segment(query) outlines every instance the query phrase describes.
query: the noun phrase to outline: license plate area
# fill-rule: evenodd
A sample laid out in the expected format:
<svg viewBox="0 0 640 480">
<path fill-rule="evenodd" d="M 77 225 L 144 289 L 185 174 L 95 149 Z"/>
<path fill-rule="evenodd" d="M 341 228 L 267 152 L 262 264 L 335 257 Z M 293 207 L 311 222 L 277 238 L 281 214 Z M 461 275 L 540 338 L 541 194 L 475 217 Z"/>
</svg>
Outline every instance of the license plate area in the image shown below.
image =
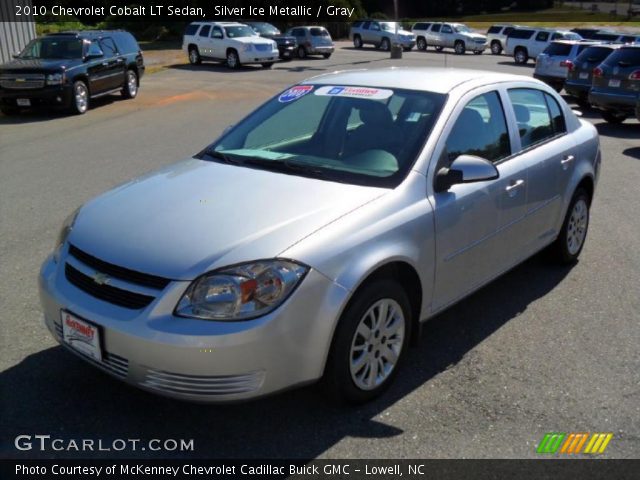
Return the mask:
<svg viewBox="0 0 640 480">
<path fill-rule="evenodd" d="M 61 310 L 62 331 L 63 333 L 62 338 L 63 342 L 75 350 L 97 361 L 102 361 L 101 334 L 99 327 L 66 311 Z"/>
<path fill-rule="evenodd" d="M 31 102 L 30 99 L 21 98 L 17 98 L 19 99 L 16 99 L 17 106 L 26 107 L 27 107 L 31 106 Z"/>
<path fill-rule="evenodd" d="M 620 85 L 621 81 L 618 79 L 610 79 L 608 85 L 611 87 L 620 87 Z"/>
<path fill-rule="evenodd" d="M 580 79 L 588 79 L 589 77 L 589 73 L 587 72 L 581 72 L 579 76 Z"/>
</svg>

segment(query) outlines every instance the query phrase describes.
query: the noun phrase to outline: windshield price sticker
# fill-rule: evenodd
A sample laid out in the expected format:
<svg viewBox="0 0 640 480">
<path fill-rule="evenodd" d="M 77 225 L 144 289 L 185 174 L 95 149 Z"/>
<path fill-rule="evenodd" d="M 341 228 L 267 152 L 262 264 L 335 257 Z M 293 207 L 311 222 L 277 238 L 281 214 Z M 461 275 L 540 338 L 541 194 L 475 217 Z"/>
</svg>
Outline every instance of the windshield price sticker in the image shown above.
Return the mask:
<svg viewBox="0 0 640 480">
<path fill-rule="evenodd" d="M 393 90 L 364 87 L 344 86 L 324 86 L 315 91 L 315 95 L 324 96 L 333 96 L 370 99 L 375 100 L 382 100 L 387 99 L 393 95 Z"/>
<path fill-rule="evenodd" d="M 278 99 L 282 103 L 287 103 L 298 99 L 311 92 L 314 87 L 310 85 L 299 85 L 291 88 L 281 94 Z"/>
</svg>

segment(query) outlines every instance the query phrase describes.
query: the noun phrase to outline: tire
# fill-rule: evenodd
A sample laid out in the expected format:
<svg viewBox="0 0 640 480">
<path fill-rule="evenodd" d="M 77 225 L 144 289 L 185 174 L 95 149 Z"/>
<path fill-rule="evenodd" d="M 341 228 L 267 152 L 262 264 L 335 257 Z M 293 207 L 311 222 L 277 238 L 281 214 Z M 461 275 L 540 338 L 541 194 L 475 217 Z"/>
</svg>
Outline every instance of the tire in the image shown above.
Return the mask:
<svg viewBox="0 0 640 480">
<path fill-rule="evenodd" d="M 353 44 L 355 48 L 359 49 L 363 47 L 363 44 L 360 35 L 355 35 L 353 39 Z"/>
<path fill-rule="evenodd" d="M 417 40 L 417 49 L 422 51 L 426 51 L 428 47 L 426 40 L 424 37 L 419 37 Z"/>
<path fill-rule="evenodd" d="M 331 56 L 331 54 L 323 54 L 324 59 L 329 59 Z"/>
<path fill-rule="evenodd" d="M 521 47 L 518 47 L 514 52 L 514 60 L 516 64 L 523 65 L 527 63 L 529 59 L 528 53 L 526 49 Z"/>
<path fill-rule="evenodd" d="M 559 236 L 550 247 L 550 252 L 556 261 L 562 264 L 571 264 L 576 261 L 581 252 L 585 242 L 589 224 L 589 220 L 590 198 L 584 189 L 579 188 L 574 194 L 568 208 Z"/>
<path fill-rule="evenodd" d="M 441 46 L 436 46 L 434 47 L 437 52 L 439 52 L 443 51 L 443 48 L 445 47 Z"/>
<path fill-rule="evenodd" d="M 327 393 L 335 402 L 359 404 L 374 399 L 383 393 L 393 381 L 404 358 L 409 344 L 412 323 L 410 303 L 404 290 L 395 280 L 381 279 L 365 285 L 356 293 L 341 317 L 335 331 L 323 378 Z M 380 309 L 383 305 L 387 306 L 393 318 L 384 322 L 394 330 L 375 329 L 375 316 L 381 313 Z M 382 371 L 382 375 L 377 374 Z"/>
<path fill-rule="evenodd" d="M 261 64 L 261 66 L 265 69 L 271 69 L 273 66 L 274 62 L 266 62 Z"/>
<path fill-rule="evenodd" d="M 189 48 L 188 55 L 189 60 L 190 64 L 195 65 L 200 65 L 202 61 L 198 48 L 194 46 L 193 46 Z"/>
<path fill-rule="evenodd" d="M 384 37 L 381 41 L 380 45 L 380 49 L 384 51 L 389 51 L 390 49 L 390 41 L 388 38 Z"/>
<path fill-rule="evenodd" d="M 496 40 L 494 40 L 491 44 L 490 49 L 491 47 L 491 53 L 494 55 L 499 55 L 501 54 L 503 50 L 502 46 L 500 42 Z"/>
<path fill-rule="evenodd" d="M 307 56 L 307 52 L 305 47 L 303 46 L 299 46 L 297 53 L 298 57 L 301 59 L 305 59 Z"/>
<path fill-rule="evenodd" d="M 70 113 L 80 115 L 85 113 L 89 108 L 90 95 L 88 87 L 86 83 L 81 80 L 73 82 L 71 102 L 69 107 Z"/>
<path fill-rule="evenodd" d="M 626 114 L 619 112 L 608 110 L 603 110 L 601 113 L 602 118 L 609 123 L 614 124 L 620 124 L 628 118 Z"/>
<path fill-rule="evenodd" d="M 20 113 L 20 109 L 16 107 L 6 106 L 1 106 L 0 108 L 0 112 L 6 116 L 12 116 L 16 115 Z"/>
<path fill-rule="evenodd" d="M 463 55 L 466 51 L 466 47 L 464 42 L 457 40 L 454 45 L 454 50 L 455 54 L 459 55 Z"/>
<path fill-rule="evenodd" d="M 227 53 L 226 60 L 226 64 L 229 69 L 239 69 L 241 65 L 239 57 L 237 51 L 233 49 L 229 49 Z"/>
<path fill-rule="evenodd" d="M 139 85 L 138 84 L 138 77 L 137 73 L 133 70 L 127 70 L 125 78 L 125 83 L 121 92 L 124 98 L 128 99 L 132 99 L 136 97 L 138 92 Z"/>
</svg>

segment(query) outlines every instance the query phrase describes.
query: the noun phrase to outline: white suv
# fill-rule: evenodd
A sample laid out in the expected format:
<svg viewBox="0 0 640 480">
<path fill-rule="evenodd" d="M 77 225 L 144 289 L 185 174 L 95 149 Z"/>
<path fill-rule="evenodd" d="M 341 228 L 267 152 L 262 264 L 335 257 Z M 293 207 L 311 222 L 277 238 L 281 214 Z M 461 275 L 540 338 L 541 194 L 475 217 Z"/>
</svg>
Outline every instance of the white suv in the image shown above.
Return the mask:
<svg viewBox="0 0 640 480">
<path fill-rule="evenodd" d="M 515 63 L 520 64 L 526 64 L 530 57 L 534 59 L 554 40 L 583 40 L 579 34 L 570 31 L 545 29 L 524 27 L 515 28 L 508 34 L 505 47 L 505 53 L 508 55 L 513 55 Z"/>
<path fill-rule="evenodd" d="M 194 22 L 188 26 L 183 37 L 183 49 L 187 54 L 191 64 L 200 64 L 203 60 L 222 61 L 230 68 L 234 69 L 238 68 L 243 64 L 260 64 L 266 68 L 270 68 L 279 57 L 279 52 L 275 41 L 258 36 L 249 26 L 234 22 Z"/>
<path fill-rule="evenodd" d="M 428 29 L 424 30 L 416 28 L 421 25 L 414 25 L 413 31 L 416 37 L 425 38 L 426 42 L 425 49 L 429 46 L 434 46 L 437 52 L 447 48 L 452 48 L 456 54 L 463 54 L 469 50 L 476 54 L 481 54 L 485 49 L 487 45 L 487 39 L 485 35 L 473 32 L 470 28 L 463 24 L 459 23 L 447 23 L 435 22 L 430 25 Z"/>
</svg>

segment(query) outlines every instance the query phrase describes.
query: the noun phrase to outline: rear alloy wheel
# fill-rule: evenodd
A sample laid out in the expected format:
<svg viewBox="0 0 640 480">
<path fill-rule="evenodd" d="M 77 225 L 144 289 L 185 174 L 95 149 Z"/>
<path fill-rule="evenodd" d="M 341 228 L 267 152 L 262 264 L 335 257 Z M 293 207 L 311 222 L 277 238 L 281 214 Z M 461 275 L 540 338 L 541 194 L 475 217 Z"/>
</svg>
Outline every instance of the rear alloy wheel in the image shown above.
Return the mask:
<svg viewBox="0 0 640 480">
<path fill-rule="evenodd" d="M 503 49 L 499 41 L 493 41 L 491 44 L 491 51 L 493 55 L 499 55 L 501 54 Z"/>
<path fill-rule="evenodd" d="M 466 50 L 466 48 L 464 42 L 460 41 L 456 41 L 454 46 L 454 50 L 455 54 L 460 55 L 464 54 Z"/>
<path fill-rule="evenodd" d="M 625 113 L 614 111 L 609 110 L 605 110 L 601 112 L 601 114 L 603 119 L 609 123 L 616 124 L 620 124 L 625 121 L 629 117 Z"/>
<path fill-rule="evenodd" d="M 514 60 L 516 64 L 526 64 L 529 58 L 526 49 L 522 48 L 518 48 L 514 53 Z"/>
<path fill-rule="evenodd" d="M 408 342 L 411 332 L 411 310 L 409 301 L 403 289 L 396 281 L 389 279 L 382 279 L 366 285 L 357 292 L 342 316 L 336 329 L 323 380 L 329 393 L 337 400 L 352 403 L 361 403 L 377 397 L 390 385 L 398 370 L 408 346 Z"/>
<path fill-rule="evenodd" d="M 307 51 L 305 47 L 303 46 L 299 46 L 297 53 L 299 58 L 301 59 L 305 59 L 307 56 Z"/>
<path fill-rule="evenodd" d="M 232 49 L 227 52 L 226 63 L 227 67 L 231 69 L 237 69 L 241 66 L 238 54 L 235 50 Z"/>
<path fill-rule="evenodd" d="M 191 47 L 189 50 L 188 55 L 190 64 L 194 65 L 198 65 L 201 64 L 201 59 L 198 48 L 196 47 Z"/>
<path fill-rule="evenodd" d="M 70 109 L 72 113 L 77 114 L 85 114 L 89 107 L 89 91 L 87 85 L 82 81 L 80 80 L 73 83 L 72 94 Z"/>
<path fill-rule="evenodd" d="M 362 48 L 363 44 L 360 36 L 359 35 L 355 35 L 353 39 L 353 44 L 355 48 Z"/>
<path fill-rule="evenodd" d="M 131 99 L 136 98 L 138 91 L 138 77 L 135 71 L 129 69 L 126 74 L 125 84 L 121 92 L 124 98 Z"/>
<path fill-rule="evenodd" d="M 571 201 L 560 233 L 557 239 L 550 247 L 552 253 L 560 263 L 566 264 L 570 264 L 576 261 L 581 252 L 585 242 L 589 224 L 589 216 L 590 200 L 585 190 L 580 188 L 575 193 Z"/>
<path fill-rule="evenodd" d="M 384 51 L 389 51 L 390 49 L 390 43 L 389 39 L 385 37 L 386 38 L 383 38 L 380 45 L 380 49 Z"/>
<path fill-rule="evenodd" d="M 422 37 L 419 37 L 417 40 L 417 49 L 423 51 L 427 50 L 427 44 L 426 40 Z"/>
</svg>

